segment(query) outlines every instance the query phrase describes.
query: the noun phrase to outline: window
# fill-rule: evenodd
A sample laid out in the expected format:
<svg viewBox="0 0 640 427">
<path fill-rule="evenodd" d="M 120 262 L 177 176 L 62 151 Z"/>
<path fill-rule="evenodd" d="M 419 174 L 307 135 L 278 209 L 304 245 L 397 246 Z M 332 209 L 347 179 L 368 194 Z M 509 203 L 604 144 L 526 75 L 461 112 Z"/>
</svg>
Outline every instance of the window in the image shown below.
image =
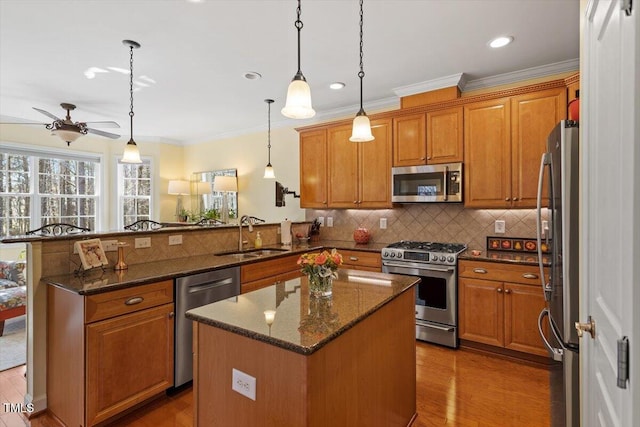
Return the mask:
<svg viewBox="0 0 640 427">
<path fill-rule="evenodd" d="M 99 214 L 100 160 L 96 157 L 85 157 L 61 155 L 49 153 L 10 149 L 0 153 L 0 233 L 4 236 L 24 235 L 28 230 L 40 228 L 44 224 L 57 223 L 67 223 L 96 230 L 99 224 Z"/>
<path fill-rule="evenodd" d="M 119 210 L 119 229 L 142 219 L 151 219 L 151 200 L 152 188 L 151 165 L 149 160 L 143 160 L 143 164 L 127 164 L 119 163 L 118 166 Z"/>
</svg>

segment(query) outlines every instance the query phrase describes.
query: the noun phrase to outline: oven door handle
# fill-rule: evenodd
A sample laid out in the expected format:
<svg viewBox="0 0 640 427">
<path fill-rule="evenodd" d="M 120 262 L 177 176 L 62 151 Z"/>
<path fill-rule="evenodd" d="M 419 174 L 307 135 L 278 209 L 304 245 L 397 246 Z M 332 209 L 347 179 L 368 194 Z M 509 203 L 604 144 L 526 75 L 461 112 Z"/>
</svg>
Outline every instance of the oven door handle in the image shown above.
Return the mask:
<svg viewBox="0 0 640 427">
<path fill-rule="evenodd" d="M 383 262 L 383 266 L 402 268 L 406 269 L 409 268 L 413 268 L 421 270 L 431 271 L 444 272 L 451 272 L 455 271 L 455 267 L 448 267 L 440 268 L 431 266 L 421 265 L 419 266 L 404 264 L 389 262 Z"/>
<path fill-rule="evenodd" d="M 416 325 L 420 326 L 439 330 L 447 332 L 451 332 L 454 331 L 454 327 L 448 327 L 436 325 L 429 323 L 416 319 Z"/>
</svg>

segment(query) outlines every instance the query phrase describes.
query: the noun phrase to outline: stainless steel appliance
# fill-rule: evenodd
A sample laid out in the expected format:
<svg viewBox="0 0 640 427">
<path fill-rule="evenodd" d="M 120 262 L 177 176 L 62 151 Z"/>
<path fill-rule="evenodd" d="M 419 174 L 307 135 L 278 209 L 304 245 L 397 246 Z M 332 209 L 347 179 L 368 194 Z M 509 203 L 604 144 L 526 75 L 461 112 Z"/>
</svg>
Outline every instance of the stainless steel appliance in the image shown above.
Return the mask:
<svg viewBox="0 0 640 427">
<path fill-rule="evenodd" d="M 449 163 L 451 164 L 427 165 L 403 167 L 392 167 L 392 202 L 397 203 L 422 202 L 462 202 L 462 163 Z"/>
<path fill-rule="evenodd" d="M 175 280 L 175 303 L 176 309 L 174 347 L 174 387 L 179 387 L 193 379 L 192 328 L 192 321 L 186 318 L 185 314 L 188 310 L 238 295 L 240 294 L 240 267 L 234 267 L 181 277 Z"/>
<path fill-rule="evenodd" d="M 578 265 L 579 253 L 579 154 L 578 123 L 573 121 L 562 121 L 552 130 L 547 142 L 547 150 L 542 156 L 540 170 L 537 203 L 537 233 L 541 283 L 545 298 L 546 306 L 539 315 L 539 331 L 553 359 L 562 362 L 562 369 L 552 370 L 551 384 L 552 400 L 552 420 L 554 426 L 576 427 L 580 425 L 579 404 L 579 341 L 574 325 L 579 319 L 579 269 Z M 552 251 L 550 273 L 547 278 L 543 273 L 541 246 L 542 240 L 551 238 Z M 548 230 L 542 228 L 542 200 L 548 201 L 547 218 L 549 225 Z M 550 337 L 544 336 L 543 325 L 546 319 L 549 325 Z M 542 195 L 544 184 L 548 189 L 548 195 Z"/>
<path fill-rule="evenodd" d="M 451 244 L 427 242 L 401 241 L 389 245 L 382 250 L 382 272 L 417 276 L 421 278 L 421 282 L 416 286 L 416 338 L 423 341 L 433 342 L 454 348 L 458 348 L 457 319 L 457 255 L 466 249 L 466 244 Z"/>
</svg>

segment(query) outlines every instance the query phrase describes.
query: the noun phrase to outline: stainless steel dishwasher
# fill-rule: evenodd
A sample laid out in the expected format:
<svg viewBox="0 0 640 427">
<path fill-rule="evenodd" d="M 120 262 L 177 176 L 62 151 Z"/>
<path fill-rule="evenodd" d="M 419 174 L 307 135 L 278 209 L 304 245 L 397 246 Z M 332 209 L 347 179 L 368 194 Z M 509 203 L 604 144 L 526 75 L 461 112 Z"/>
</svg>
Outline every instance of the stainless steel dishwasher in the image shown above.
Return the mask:
<svg viewBox="0 0 640 427">
<path fill-rule="evenodd" d="M 175 279 L 175 302 L 176 306 L 174 352 L 174 387 L 178 387 L 192 380 L 193 376 L 192 341 L 192 321 L 185 316 L 186 311 L 198 307 L 235 296 L 240 295 L 240 267 L 234 267 L 181 277 Z"/>
</svg>

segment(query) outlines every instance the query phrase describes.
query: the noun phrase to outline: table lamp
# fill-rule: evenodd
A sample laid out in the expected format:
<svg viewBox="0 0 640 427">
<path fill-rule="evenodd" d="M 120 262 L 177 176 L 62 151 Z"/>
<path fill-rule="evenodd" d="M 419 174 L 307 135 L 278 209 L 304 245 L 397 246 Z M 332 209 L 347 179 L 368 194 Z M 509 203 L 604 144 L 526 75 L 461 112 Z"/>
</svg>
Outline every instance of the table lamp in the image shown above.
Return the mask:
<svg viewBox="0 0 640 427">
<path fill-rule="evenodd" d="M 228 194 L 230 192 L 237 192 L 237 178 L 234 176 L 218 175 L 220 176 L 215 176 L 214 181 L 213 190 L 217 192 L 221 192 L 223 195 L 223 202 L 222 206 L 221 219 L 224 223 L 228 223 L 229 219 Z"/>
<path fill-rule="evenodd" d="M 179 220 L 184 216 L 184 212 L 182 196 L 190 194 L 190 186 L 188 181 L 184 180 L 170 180 L 168 186 L 168 195 L 177 195 L 176 213 L 175 214 L 176 218 Z"/>
</svg>

